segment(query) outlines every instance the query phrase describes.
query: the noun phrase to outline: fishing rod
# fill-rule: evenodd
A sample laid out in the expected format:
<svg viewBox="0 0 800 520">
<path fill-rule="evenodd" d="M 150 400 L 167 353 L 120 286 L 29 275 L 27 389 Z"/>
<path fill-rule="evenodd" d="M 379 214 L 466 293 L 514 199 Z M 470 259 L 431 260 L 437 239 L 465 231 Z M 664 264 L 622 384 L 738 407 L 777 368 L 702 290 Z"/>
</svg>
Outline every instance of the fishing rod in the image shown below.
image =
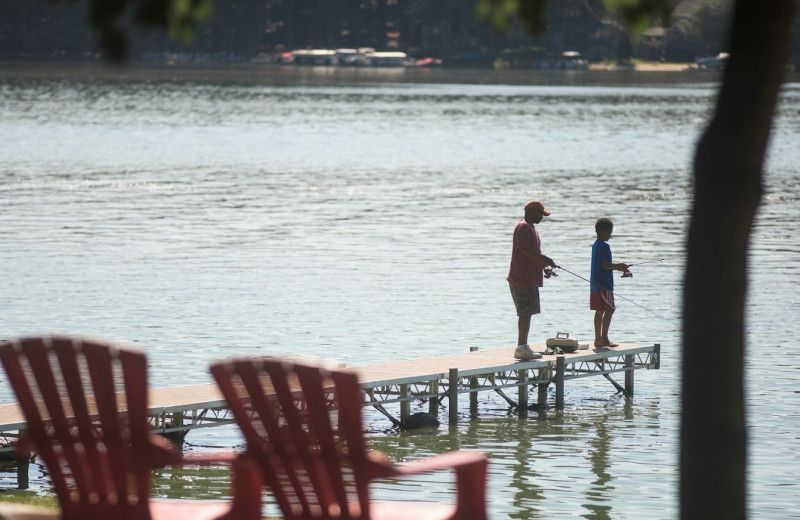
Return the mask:
<svg viewBox="0 0 800 520">
<path fill-rule="evenodd" d="M 662 262 L 673 258 L 677 258 L 681 255 L 678 255 L 674 256 L 664 257 L 662 258 L 656 259 L 639 262 L 628 264 L 627 263 L 628 267 L 645 264 Z"/>
<path fill-rule="evenodd" d="M 654 311 L 651 310 L 611 290 L 614 295 L 656 316 L 670 323 L 676 327 L 679 327 L 679 325 L 671 320 L 662 316 Z M 562 270 L 582 280 L 591 284 L 591 281 L 573 272 L 558 265 L 556 265 L 555 268 Z M 605 290 L 609 290 L 598 284 L 594 284 Z"/>
</svg>

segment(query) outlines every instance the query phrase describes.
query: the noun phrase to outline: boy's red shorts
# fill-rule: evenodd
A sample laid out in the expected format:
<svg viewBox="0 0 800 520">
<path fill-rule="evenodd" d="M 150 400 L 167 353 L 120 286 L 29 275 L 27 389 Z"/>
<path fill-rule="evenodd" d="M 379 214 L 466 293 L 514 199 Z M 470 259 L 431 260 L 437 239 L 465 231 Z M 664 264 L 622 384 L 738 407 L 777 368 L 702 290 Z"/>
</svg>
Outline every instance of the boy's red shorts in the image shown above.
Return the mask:
<svg viewBox="0 0 800 520">
<path fill-rule="evenodd" d="M 605 311 L 610 309 L 615 310 L 614 293 L 610 290 L 602 290 L 598 291 L 590 292 L 590 310 Z"/>
</svg>

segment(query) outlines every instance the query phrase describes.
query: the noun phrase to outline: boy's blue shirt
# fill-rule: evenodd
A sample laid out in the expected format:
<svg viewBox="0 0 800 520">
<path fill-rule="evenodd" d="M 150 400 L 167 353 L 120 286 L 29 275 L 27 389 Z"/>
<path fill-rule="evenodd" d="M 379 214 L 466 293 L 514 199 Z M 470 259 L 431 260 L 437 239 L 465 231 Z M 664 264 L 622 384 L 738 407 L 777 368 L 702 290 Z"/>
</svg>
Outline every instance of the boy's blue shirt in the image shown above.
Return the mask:
<svg viewBox="0 0 800 520">
<path fill-rule="evenodd" d="M 591 285 L 590 291 L 593 292 L 603 290 L 613 290 L 613 270 L 603 269 L 603 264 L 605 260 L 612 262 L 612 254 L 609 244 L 603 240 L 597 239 L 592 246 L 591 273 L 590 279 Z"/>
</svg>

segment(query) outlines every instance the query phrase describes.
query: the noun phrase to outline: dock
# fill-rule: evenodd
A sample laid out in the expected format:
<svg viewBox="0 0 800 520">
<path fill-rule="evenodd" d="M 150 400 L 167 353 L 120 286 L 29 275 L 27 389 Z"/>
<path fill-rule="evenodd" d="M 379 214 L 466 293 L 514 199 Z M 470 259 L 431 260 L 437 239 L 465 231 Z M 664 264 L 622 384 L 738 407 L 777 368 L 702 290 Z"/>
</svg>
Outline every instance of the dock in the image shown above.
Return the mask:
<svg viewBox="0 0 800 520">
<path fill-rule="evenodd" d="M 495 391 L 522 415 L 528 414 L 529 406 L 529 390 L 535 385 L 538 390 L 536 404 L 540 410 L 547 404 L 547 388 L 552 383 L 555 387 L 555 409 L 564 409 L 564 389 L 567 381 L 592 376 L 603 376 L 626 396 L 634 396 L 634 371 L 638 369 L 660 369 L 660 344 L 645 346 L 621 343 L 618 347 L 581 350 L 572 353 L 543 355 L 541 359 L 522 361 L 514 360 L 514 346 L 482 350 L 473 348 L 469 353 L 383 363 L 352 368 L 359 373 L 361 385 L 366 395 L 365 404 L 377 408 L 397 425 L 403 425 L 409 417 L 411 402 L 428 400 L 428 413 L 437 417 L 440 403 L 446 400 L 448 407 L 448 423 L 458 422 L 460 394 L 468 394 L 470 398 L 470 414 L 476 416 L 478 392 Z M 394 418 L 384 410 L 386 404 L 399 404 L 399 419 Z M 547 348 L 544 342 L 530 345 L 534 351 L 544 353 Z M 618 373 L 624 374 L 624 384 L 617 383 L 611 376 Z M 515 391 L 515 400 L 505 393 Z"/>
<path fill-rule="evenodd" d="M 533 386 L 537 388 L 536 404 L 533 408 L 544 409 L 547 405 L 547 388 L 552 384 L 555 388 L 555 410 L 564 409 L 564 390 L 567 382 L 590 376 L 604 376 L 618 391 L 629 397 L 634 394 L 634 371 L 660 368 L 660 344 L 640 345 L 623 343 L 613 348 L 603 347 L 564 353 L 544 354 L 540 359 L 521 361 L 513 359 L 515 346 L 486 349 L 471 348 L 467 353 L 402 360 L 343 368 L 358 373 L 364 397 L 364 406 L 374 407 L 396 426 L 403 427 L 410 418 L 412 403 L 427 402 L 427 413 L 437 418 L 442 404 L 447 406 L 449 423 L 458 423 L 460 395 L 468 394 L 471 417 L 477 414 L 478 393 L 491 391 L 496 392 L 522 416 L 530 410 L 529 395 Z M 175 387 L 149 389 L 149 410 L 154 431 L 180 440 L 191 430 L 235 423 L 215 383 Z M 0 405 L 0 452 L 13 452 L 13 442 L 26 427 L 25 420 L 16 404 Z M 546 343 L 535 343 L 530 345 L 535 352 L 546 353 Z M 24 476 L 20 467 L 19 480 L 20 488 L 27 480 L 27 467 Z M 612 376 L 622 374 L 622 383 L 617 382 Z"/>
</svg>

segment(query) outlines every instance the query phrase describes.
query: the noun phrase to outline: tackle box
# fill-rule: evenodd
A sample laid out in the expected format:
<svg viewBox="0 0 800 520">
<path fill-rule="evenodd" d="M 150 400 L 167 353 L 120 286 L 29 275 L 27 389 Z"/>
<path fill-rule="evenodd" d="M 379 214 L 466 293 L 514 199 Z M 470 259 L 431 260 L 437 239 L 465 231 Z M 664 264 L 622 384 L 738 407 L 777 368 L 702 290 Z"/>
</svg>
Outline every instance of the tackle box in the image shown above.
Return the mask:
<svg viewBox="0 0 800 520">
<path fill-rule="evenodd" d="M 570 338 L 568 332 L 558 332 L 555 338 L 548 338 L 545 345 L 549 348 L 558 348 L 567 353 L 575 352 L 579 347 L 578 339 Z"/>
</svg>

